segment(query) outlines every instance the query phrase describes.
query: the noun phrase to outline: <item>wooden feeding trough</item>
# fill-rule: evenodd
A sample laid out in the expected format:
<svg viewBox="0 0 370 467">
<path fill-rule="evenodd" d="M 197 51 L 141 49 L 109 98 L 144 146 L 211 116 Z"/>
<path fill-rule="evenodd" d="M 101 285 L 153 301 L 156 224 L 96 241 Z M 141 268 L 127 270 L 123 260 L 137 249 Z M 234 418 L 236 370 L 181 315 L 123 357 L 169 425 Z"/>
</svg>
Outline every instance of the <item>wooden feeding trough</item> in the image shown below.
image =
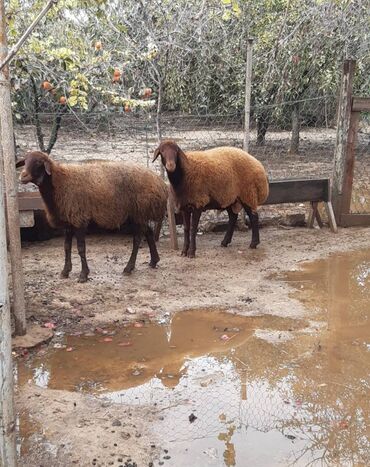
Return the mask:
<svg viewBox="0 0 370 467">
<path fill-rule="evenodd" d="M 333 232 L 337 232 L 337 226 L 331 201 L 331 182 L 329 178 L 318 178 L 316 179 L 299 179 L 277 180 L 270 182 L 270 190 L 268 198 L 264 204 L 268 205 L 288 203 L 296 203 L 309 202 L 311 207 L 308 218 L 307 227 L 312 228 L 316 219 L 320 228 L 324 226 L 318 208 L 319 203 L 324 203 L 330 227 Z"/>
<path fill-rule="evenodd" d="M 270 190 L 268 198 L 264 204 L 268 205 L 290 203 L 299 203 L 306 202 L 310 203 L 310 210 L 307 224 L 312 229 L 315 219 L 320 227 L 324 226 L 318 208 L 319 203 L 324 203 L 330 227 L 333 232 L 337 232 L 337 227 L 333 211 L 331 200 L 331 183 L 329 178 L 317 178 L 315 179 L 296 179 L 278 180 L 270 181 Z M 34 224 L 34 211 L 44 210 L 44 205 L 39 192 L 18 192 L 21 227 L 32 227 Z M 182 217 L 176 214 L 176 225 L 182 224 Z"/>
</svg>

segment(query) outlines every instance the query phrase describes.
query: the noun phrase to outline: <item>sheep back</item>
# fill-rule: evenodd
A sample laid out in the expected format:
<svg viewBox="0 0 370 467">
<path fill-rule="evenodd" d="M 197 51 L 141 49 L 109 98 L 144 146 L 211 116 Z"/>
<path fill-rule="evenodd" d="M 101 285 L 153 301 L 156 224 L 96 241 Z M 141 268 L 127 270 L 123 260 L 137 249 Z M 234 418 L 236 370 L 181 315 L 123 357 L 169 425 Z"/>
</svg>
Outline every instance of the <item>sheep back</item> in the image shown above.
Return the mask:
<svg viewBox="0 0 370 467">
<path fill-rule="evenodd" d="M 148 169 L 127 163 L 92 163 L 88 165 L 61 165 L 53 163 L 52 174 L 52 182 L 56 215 L 49 211 L 48 217 L 51 224 L 64 223 L 69 223 L 76 227 L 86 226 L 91 220 L 103 228 L 114 229 L 120 227 L 128 218 L 135 223 L 144 224 L 150 221 L 161 221 L 165 215 L 168 192 L 167 187 L 160 177 Z"/>
<path fill-rule="evenodd" d="M 240 202 L 249 205 L 253 211 L 267 199 L 269 188 L 268 179 L 263 165 L 255 158 L 241 149 L 230 147 L 221 147 L 208 150 L 187 152 L 184 163 L 185 180 L 180 191 L 174 193 L 179 208 L 191 205 L 197 208 L 203 208 L 212 202 L 216 202 L 222 210 L 232 205 L 236 212 L 241 208 Z"/>
</svg>

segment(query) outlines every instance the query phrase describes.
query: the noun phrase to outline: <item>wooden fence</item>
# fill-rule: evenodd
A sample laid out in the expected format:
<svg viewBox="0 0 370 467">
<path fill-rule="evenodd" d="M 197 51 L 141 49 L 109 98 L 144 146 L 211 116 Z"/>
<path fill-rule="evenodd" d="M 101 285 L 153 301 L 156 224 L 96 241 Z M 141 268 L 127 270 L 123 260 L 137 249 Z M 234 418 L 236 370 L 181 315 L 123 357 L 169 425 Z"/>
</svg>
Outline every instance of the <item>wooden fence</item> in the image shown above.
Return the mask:
<svg viewBox="0 0 370 467">
<path fill-rule="evenodd" d="M 338 225 L 346 227 L 351 226 L 370 226 L 370 212 L 366 213 L 351 213 L 351 204 L 353 192 L 354 172 L 356 157 L 356 150 L 361 112 L 370 112 L 370 97 L 353 97 L 352 90 L 356 64 L 355 60 L 346 60 L 343 65 L 342 79 L 338 107 L 337 134 L 334 158 L 333 195 L 333 202 L 335 215 Z M 370 157 L 368 163 L 370 172 Z"/>
</svg>

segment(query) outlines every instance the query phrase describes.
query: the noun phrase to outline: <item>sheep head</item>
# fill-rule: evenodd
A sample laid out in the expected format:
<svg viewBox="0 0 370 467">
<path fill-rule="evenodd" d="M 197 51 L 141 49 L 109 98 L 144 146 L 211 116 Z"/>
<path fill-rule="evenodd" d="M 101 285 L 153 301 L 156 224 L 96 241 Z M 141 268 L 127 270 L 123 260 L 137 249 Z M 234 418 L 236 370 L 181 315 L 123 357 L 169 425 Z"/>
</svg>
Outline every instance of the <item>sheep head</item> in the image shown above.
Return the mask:
<svg viewBox="0 0 370 467">
<path fill-rule="evenodd" d="M 178 158 L 185 155 L 184 153 L 174 140 L 167 140 L 160 143 L 159 147 L 155 150 L 154 154 L 153 163 L 157 159 L 160 154 L 162 163 L 166 169 L 167 172 L 171 173 L 175 171 L 178 162 Z"/>
<path fill-rule="evenodd" d="M 44 180 L 46 176 L 50 176 L 51 172 L 52 162 L 48 155 L 44 153 L 39 151 L 31 152 L 26 154 L 25 158 L 21 160 L 16 163 L 16 167 L 24 167 L 20 175 L 19 179 L 23 184 L 32 183 L 37 184 L 35 185 L 40 186 Z"/>
</svg>

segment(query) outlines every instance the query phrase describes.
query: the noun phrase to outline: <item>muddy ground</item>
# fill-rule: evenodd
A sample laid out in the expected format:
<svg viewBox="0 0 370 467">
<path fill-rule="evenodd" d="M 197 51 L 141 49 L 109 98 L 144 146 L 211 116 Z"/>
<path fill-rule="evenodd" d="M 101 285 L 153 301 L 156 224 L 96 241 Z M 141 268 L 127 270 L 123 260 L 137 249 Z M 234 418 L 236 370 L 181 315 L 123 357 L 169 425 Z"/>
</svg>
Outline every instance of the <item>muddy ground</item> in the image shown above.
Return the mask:
<svg viewBox="0 0 370 467">
<path fill-rule="evenodd" d="M 85 335 L 104 333 L 114 325 L 123 326 L 130 322 L 145 323 L 152 321 L 168 323 L 175 312 L 190 309 L 208 308 L 225 310 L 247 316 L 267 315 L 267 328 L 255 331 L 261 339 L 274 340 L 274 333 L 269 332 L 274 328 L 282 335 L 287 334 L 302 355 L 312 352 L 313 340 L 301 342 L 302 334 L 294 334 L 294 325 L 307 328 L 304 334 L 317 341 L 321 331 L 315 320 L 313 310 L 308 309 L 295 297 L 291 296 L 292 289 L 286 282 L 277 280 L 274 275 L 299 268 L 299 262 L 325 257 L 331 253 L 370 248 L 370 229 L 362 228 L 340 229 L 338 234 L 333 234 L 327 229 L 286 228 L 268 227 L 261 230 L 261 244 L 257 250 L 248 249 L 250 232 L 236 232 L 232 244 L 226 249 L 219 246 L 223 234 L 210 233 L 198 236 L 197 259 L 182 258 L 177 251 L 171 251 L 168 237 L 160 237 L 159 246 L 161 260 L 157 269 L 153 270 L 148 267 L 148 252 L 145 244 L 140 250 L 136 270 L 128 277 L 121 274 L 130 252 L 131 238 L 118 235 L 100 235 L 87 237 L 87 256 L 91 272 L 91 280 L 85 284 L 78 283 L 79 259 L 74 249 L 73 270 L 69 279 L 60 279 L 59 274 L 63 264 L 63 238 L 56 238 L 46 242 L 23 244 L 23 252 L 28 320 L 39 324 L 54 323 L 56 336 L 49 345 L 53 346 L 62 333 Z M 162 417 L 162 412 L 149 404 L 135 405 L 114 403 L 87 393 L 37 387 L 32 379 L 19 380 L 16 400 L 20 417 L 22 445 L 22 466 L 53 465 L 57 466 L 82 465 L 136 465 L 141 466 L 158 465 L 166 454 L 166 446 L 152 427 Z M 276 317 L 290 319 L 288 324 L 273 324 Z M 27 354 L 17 356 L 19 362 L 31 357 Z M 275 365 L 274 361 L 267 360 L 262 366 Z M 35 350 L 42 353 L 47 351 L 47 346 Z M 166 465 L 189 465 L 184 463 Z"/>
</svg>

